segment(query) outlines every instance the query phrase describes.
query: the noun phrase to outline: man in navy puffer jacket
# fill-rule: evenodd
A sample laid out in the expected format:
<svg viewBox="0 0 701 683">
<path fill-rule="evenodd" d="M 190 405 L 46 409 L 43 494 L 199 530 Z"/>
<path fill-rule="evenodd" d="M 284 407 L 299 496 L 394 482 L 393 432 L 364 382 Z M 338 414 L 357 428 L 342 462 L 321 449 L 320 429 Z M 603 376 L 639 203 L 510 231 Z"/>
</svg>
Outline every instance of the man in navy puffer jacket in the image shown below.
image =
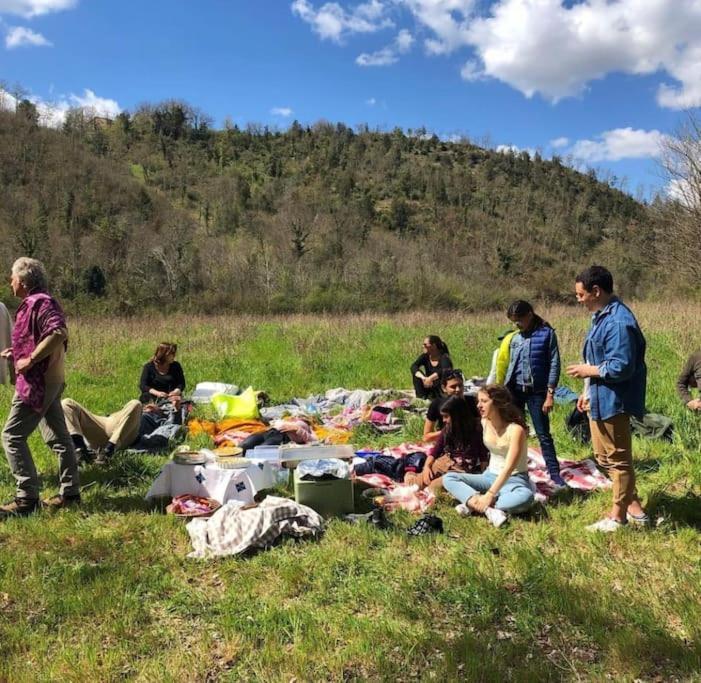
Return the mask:
<svg viewBox="0 0 701 683">
<path fill-rule="evenodd" d="M 534 312 L 532 305 L 528 301 L 519 300 L 512 303 L 507 310 L 507 317 L 516 324 L 519 331 L 511 338 L 509 352 L 509 363 L 504 382 L 511 392 L 515 403 L 523 411 L 527 407 L 540 444 L 541 450 L 552 481 L 558 488 L 566 485 L 561 476 L 553 439 L 550 431 L 549 414 L 553 408 L 553 396 L 558 384 L 560 372 L 560 357 L 558 343 L 554 329 Z"/>
</svg>

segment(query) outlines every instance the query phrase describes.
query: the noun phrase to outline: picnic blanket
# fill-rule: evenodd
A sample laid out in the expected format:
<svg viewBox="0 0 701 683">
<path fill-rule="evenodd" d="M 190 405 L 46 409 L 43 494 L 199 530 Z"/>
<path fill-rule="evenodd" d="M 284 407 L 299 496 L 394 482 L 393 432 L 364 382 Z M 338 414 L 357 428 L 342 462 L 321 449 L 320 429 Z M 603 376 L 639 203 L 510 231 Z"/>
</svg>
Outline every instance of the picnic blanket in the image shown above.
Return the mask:
<svg viewBox="0 0 701 683">
<path fill-rule="evenodd" d="M 334 388 L 321 395 L 311 395 L 306 398 L 295 398 L 288 403 L 262 408 L 260 412 L 264 422 L 257 420 L 222 420 L 218 422 L 196 419 L 189 423 L 190 434 L 205 433 L 212 436 L 217 446 L 230 445 L 239 446 L 249 435 L 268 429 L 268 424 L 277 424 L 279 420 L 293 420 L 300 417 L 308 418 L 313 426 L 312 441 L 333 445 L 349 443 L 353 429 L 361 424 L 369 424 L 379 433 L 388 433 L 400 430 L 404 422 L 404 413 L 410 412 L 423 413 L 427 402 L 414 400 L 412 392 L 396 390 L 350 390 Z"/>
<path fill-rule="evenodd" d="M 317 538 L 323 533 L 324 525 L 323 518 L 312 509 L 285 498 L 269 496 L 253 508 L 238 501 L 230 501 L 224 505 L 209 519 L 195 519 L 186 526 L 194 549 L 187 557 L 194 558 L 202 558 L 243 554 L 248 550 L 269 548 L 280 540 L 281 536 L 290 536 L 296 538 Z"/>
<path fill-rule="evenodd" d="M 611 481 L 599 471 L 593 459 L 585 459 L 580 461 L 560 460 L 561 475 L 570 488 L 585 491 L 609 489 L 612 485 Z M 539 448 L 528 447 L 528 474 L 537 501 L 544 503 L 555 493 L 556 487 L 551 479 Z M 397 507 L 410 510 L 423 512 L 435 502 L 435 497 L 430 491 L 426 490 L 416 491 L 414 498 L 406 491 L 400 490 L 397 494 Z M 417 452 L 429 453 L 433 444 L 404 443 L 397 446 L 374 451 L 357 451 L 360 456 L 370 453 L 388 455 L 398 458 Z M 356 475 L 356 481 L 360 481 L 374 487 L 387 489 L 391 494 L 400 489 L 410 488 L 382 474 Z"/>
</svg>

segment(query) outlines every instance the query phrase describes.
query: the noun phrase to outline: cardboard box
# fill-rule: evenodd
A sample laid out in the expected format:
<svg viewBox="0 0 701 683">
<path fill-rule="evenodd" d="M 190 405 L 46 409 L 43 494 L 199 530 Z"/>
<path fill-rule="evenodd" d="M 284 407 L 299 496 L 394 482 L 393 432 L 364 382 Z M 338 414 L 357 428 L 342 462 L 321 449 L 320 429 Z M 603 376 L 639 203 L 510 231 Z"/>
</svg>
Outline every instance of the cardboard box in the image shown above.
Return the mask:
<svg viewBox="0 0 701 683">
<path fill-rule="evenodd" d="M 308 506 L 324 517 L 340 516 L 354 512 L 354 504 L 353 483 L 351 479 L 333 479 L 316 481 L 299 479 L 297 470 L 294 470 L 294 490 L 296 503 Z"/>
</svg>

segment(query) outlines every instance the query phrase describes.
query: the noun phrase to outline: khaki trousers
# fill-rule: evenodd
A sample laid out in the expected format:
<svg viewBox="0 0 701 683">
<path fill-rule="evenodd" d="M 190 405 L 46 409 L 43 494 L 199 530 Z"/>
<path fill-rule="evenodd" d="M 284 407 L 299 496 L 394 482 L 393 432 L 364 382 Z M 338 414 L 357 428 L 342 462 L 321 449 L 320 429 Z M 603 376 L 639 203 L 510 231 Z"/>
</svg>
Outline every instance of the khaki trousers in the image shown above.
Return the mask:
<svg viewBox="0 0 701 683">
<path fill-rule="evenodd" d="M 11 471 L 17 482 L 17 498 L 35 501 L 39 499 L 40 481 L 27 441 L 31 433 L 39 426 L 42 438 L 59 458 L 59 472 L 60 494 L 70 496 L 79 494 L 79 481 L 78 468 L 73 443 L 67 430 L 60 399 L 65 384 L 46 384 L 44 402 L 41 413 L 36 412 L 22 402 L 15 392 L 7 420 L 2 433 L 2 442 Z"/>
<path fill-rule="evenodd" d="M 606 420 L 597 420 L 589 419 L 593 451 L 598 463 L 606 472 L 613 484 L 613 503 L 625 511 L 636 496 L 635 477 L 632 455 L 632 444 L 630 418 L 629 414 L 620 414 Z"/>
<path fill-rule="evenodd" d="M 117 450 L 131 446 L 138 439 L 142 410 L 142 404 L 137 400 L 130 401 L 120 410 L 108 416 L 100 416 L 93 414 L 73 399 L 63 399 L 62 406 L 68 430 L 71 435 L 81 435 L 94 448 L 105 447 L 108 441 L 112 442 Z"/>
</svg>

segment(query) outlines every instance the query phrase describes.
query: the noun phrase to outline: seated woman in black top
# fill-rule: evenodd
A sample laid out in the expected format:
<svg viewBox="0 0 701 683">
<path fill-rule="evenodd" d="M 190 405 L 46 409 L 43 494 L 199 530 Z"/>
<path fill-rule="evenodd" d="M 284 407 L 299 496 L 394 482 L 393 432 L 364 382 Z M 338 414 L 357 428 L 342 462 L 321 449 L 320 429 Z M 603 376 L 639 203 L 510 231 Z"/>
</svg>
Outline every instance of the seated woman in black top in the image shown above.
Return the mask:
<svg viewBox="0 0 701 683">
<path fill-rule="evenodd" d="M 151 360 L 144 365 L 140 382 L 141 395 L 140 399 L 142 403 L 156 402 L 164 400 L 168 400 L 176 405 L 180 403 L 182 393 L 185 387 L 185 378 L 181 365 L 174 360 L 177 350 L 177 345 L 169 342 L 164 342 L 159 344 Z"/>
<path fill-rule="evenodd" d="M 423 342 L 424 353 L 418 357 L 411 367 L 414 388 L 417 398 L 436 398 L 440 396 L 441 380 L 442 373 L 446 370 L 452 369 L 452 361 L 449 355 L 448 345 L 435 335 L 429 335 Z"/>
</svg>

